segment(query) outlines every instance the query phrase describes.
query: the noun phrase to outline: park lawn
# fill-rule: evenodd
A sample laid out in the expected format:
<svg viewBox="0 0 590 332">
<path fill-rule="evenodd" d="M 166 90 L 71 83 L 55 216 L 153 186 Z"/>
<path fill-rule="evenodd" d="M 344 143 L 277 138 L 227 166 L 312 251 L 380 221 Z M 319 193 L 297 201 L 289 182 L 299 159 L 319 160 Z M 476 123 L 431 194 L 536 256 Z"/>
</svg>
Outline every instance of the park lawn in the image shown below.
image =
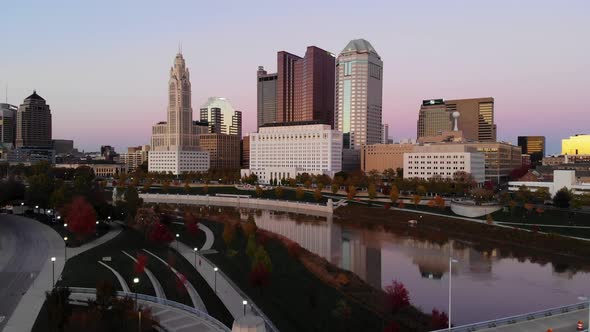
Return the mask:
<svg viewBox="0 0 590 332">
<path fill-rule="evenodd" d="M 133 293 L 136 288 L 139 293 L 155 296 L 155 292 L 147 275 L 139 275 L 139 284 L 134 288 L 132 281 L 137 275 L 134 270 L 135 263 L 120 251 L 123 250 L 135 257 L 138 253 L 145 254 L 147 258 L 146 267 L 151 270 L 162 286 L 167 299 L 191 306 L 192 302 L 184 287 L 179 284 L 175 275 L 166 265 L 141 249 L 146 249 L 173 265 L 175 269 L 187 277 L 187 280 L 191 282 L 204 302 L 210 315 L 227 325 L 231 326 L 233 319 L 225 307 L 191 264 L 174 250 L 165 245 L 156 245 L 146 240 L 141 232 L 131 229 L 126 229 L 112 240 L 78 255 L 68 261 L 63 273 L 63 278 L 57 286 L 82 287 L 95 288 L 98 280 L 106 280 L 111 281 L 117 290 L 121 290 L 119 283 L 111 272 L 105 267 L 97 263 L 102 257 L 110 256 L 112 261 L 106 263 L 120 273 L 127 282 Z"/>
<path fill-rule="evenodd" d="M 309 331 L 381 331 L 389 319 L 382 319 L 379 315 L 354 301 L 348 300 L 346 296 L 338 290 L 324 283 L 314 275 L 298 260 L 290 256 L 287 250 L 279 240 L 271 238 L 265 243 L 265 248 L 270 257 L 272 264 L 272 271 L 270 275 L 270 282 L 265 288 L 254 288 L 249 281 L 249 274 L 251 270 L 251 260 L 245 253 L 246 239 L 241 231 L 237 231 L 231 248 L 237 252 L 232 258 L 227 255 L 227 249 L 223 241 L 216 240 L 213 247 L 220 253 L 207 255 L 209 259 L 225 273 L 243 291 L 250 297 L 282 332 Z M 425 331 L 424 326 L 418 321 L 424 321 L 425 315 L 410 307 L 391 318 L 407 327 L 403 330 Z M 211 228 L 217 239 L 222 239 L 223 224 L 207 220 L 200 221 Z M 340 301 L 345 301 L 351 310 L 348 316 L 339 315 L 335 311 Z"/>
<path fill-rule="evenodd" d="M 63 225 L 63 220 L 59 220 L 55 222 L 52 222 L 52 217 L 45 215 L 29 213 L 24 216 L 32 219 L 42 223 L 50 227 L 56 231 L 63 239 L 66 235 L 68 238 L 67 247 L 78 247 L 89 242 L 91 242 L 109 232 L 111 228 L 109 224 L 104 222 L 100 222 L 96 225 L 95 232 L 86 236 L 82 237 L 78 237 L 73 234 L 66 229 Z"/>
<path fill-rule="evenodd" d="M 529 211 L 519 206 L 514 208 L 514 210 L 505 212 L 502 210 L 497 211 L 492 214 L 494 220 L 505 222 L 521 223 L 540 224 L 558 225 L 579 226 L 586 226 L 590 227 L 590 214 L 583 212 L 573 210 L 567 211 L 549 208 L 544 210 L 542 213 L 537 213 L 535 210 Z"/>
</svg>

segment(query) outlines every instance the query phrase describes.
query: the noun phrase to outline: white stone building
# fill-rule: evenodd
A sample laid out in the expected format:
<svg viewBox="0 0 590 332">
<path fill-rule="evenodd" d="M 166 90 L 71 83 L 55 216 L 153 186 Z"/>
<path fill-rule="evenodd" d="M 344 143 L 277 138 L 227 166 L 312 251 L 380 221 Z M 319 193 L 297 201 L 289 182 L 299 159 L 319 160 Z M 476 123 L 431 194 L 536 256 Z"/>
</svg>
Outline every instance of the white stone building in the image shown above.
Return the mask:
<svg viewBox="0 0 590 332">
<path fill-rule="evenodd" d="M 207 129 L 199 123 L 193 121 L 193 114 L 191 104 L 191 87 L 189 71 L 182 55 L 179 51 L 175 58 L 174 66 L 170 69 L 169 90 L 169 99 L 167 113 L 167 121 L 158 123 L 152 127 L 151 150 L 148 159 L 148 172 L 171 172 L 176 175 L 184 172 L 197 171 L 205 171 L 209 169 L 209 159 L 208 152 L 199 150 L 198 135 Z"/>
<path fill-rule="evenodd" d="M 509 187 L 509 191 L 517 192 L 521 186 L 525 186 L 532 192 L 534 192 L 540 188 L 546 188 L 552 197 L 561 189 L 565 187 L 566 188 L 573 191 L 574 194 L 579 195 L 590 193 L 590 183 L 579 183 L 576 179 L 575 170 L 555 170 L 553 173 L 553 181 L 551 182 L 518 181 L 511 181 L 508 183 Z"/>
<path fill-rule="evenodd" d="M 418 178 L 426 180 L 435 177 L 446 179 L 454 179 L 459 173 L 469 173 L 477 183 L 483 183 L 485 180 L 485 169 L 484 154 L 476 152 L 416 152 L 412 153 L 404 153 L 403 166 L 403 175 L 404 179 Z"/>
<path fill-rule="evenodd" d="M 257 175 L 260 183 L 267 184 L 274 179 L 280 180 L 290 178 L 295 178 L 297 174 L 306 173 L 316 175 L 325 174 L 331 177 L 342 169 L 342 132 L 331 129 L 331 125 L 290 123 L 283 125 L 267 125 L 260 127 L 259 132 L 250 134 L 250 169 L 242 169 L 241 176 L 247 176 L 253 173 Z"/>
</svg>

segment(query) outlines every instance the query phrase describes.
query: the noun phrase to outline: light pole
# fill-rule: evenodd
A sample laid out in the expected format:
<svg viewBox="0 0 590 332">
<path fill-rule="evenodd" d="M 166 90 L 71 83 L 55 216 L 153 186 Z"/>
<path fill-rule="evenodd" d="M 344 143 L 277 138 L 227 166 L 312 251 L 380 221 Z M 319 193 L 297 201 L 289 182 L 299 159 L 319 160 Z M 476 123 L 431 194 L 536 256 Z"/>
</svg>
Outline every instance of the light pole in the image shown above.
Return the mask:
<svg viewBox="0 0 590 332">
<path fill-rule="evenodd" d="M 194 264 L 196 270 L 197 267 L 197 254 L 198 248 L 195 247 L 193 250 L 194 250 Z"/>
<path fill-rule="evenodd" d="M 216 288 L 216 277 L 218 269 L 217 267 L 214 267 L 214 287 L 215 293 L 217 293 Z"/>
<path fill-rule="evenodd" d="M 244 299 L 242 303 L 243 305 L 244 316 L 246 315 L 246 311 L 247 301 L 245 300 Z"/>
<path fill-rule="evenodd" d="M 588 320 L 587 325 L 589 329 L 590 327 L 590 297 L 579 297 L 577 298 L 581 301 L 588 301 L 589 309 Z"/>
<path fill-rule="evenodd" d="M 177 248 L 177 252 L 179 252 L 179 235 L 180 234 L 176 233 L 176 240 Z"/>
<path fill-rule="evenodd" d="M 456 260 L 451 257 L 449 257 L 449 281 L 448 308 L 448 330 L 451 331 L 451 327 L 452 301 L 451 302 L 452 296 L 452 264 L 454 263 L 458 263 L 458 260 Z"/>
<path fill-rule="evenodd" d="M 137 290 L 137 286 L 139 282 L 139 278 L 135 277 L 133 280 L 135 295 L 135 303 L 136 309 L 137 311 L 139 307 L 137 302 L 138 296 Z"/>
<path fill-rule="evenodd" d="M 64 265 L 67 260 L 67 242 L 68 238 L 66 235 L 64 238 Z"/>
<path fill-rule="evenodd" d="M 55 277 L 54 279 L 55 271 L 55 265 L 56 257 L 51 257 L 52 267 L 52 288 L 55 287 Z"/>
</svg>

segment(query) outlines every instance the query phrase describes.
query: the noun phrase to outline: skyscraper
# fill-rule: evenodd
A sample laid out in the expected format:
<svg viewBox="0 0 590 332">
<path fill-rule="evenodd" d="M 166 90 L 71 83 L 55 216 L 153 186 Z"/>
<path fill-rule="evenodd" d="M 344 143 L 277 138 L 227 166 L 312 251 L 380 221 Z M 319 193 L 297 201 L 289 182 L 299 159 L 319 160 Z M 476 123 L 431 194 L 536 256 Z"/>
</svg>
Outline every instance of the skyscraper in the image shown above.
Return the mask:
<svg viewBox="0 0 590 332">
<path fill-rule="evenodd" d="M 259 66 L 257 73 L 257 130 L 262 125 L 276 122 L 276 108 L 277 78 L 278 78 L 277 73 L 268 74 L 266 70 L 264 70 L 263 66 Z"/>
<path fill-rule="evenodd" d="M 268 74 L 261 66 L 257 72 L 258 80 L 258 127 L 270 123 L 286 123 L 312 121 L 333 126 L 334 100 L 334 68 L 335 60 L 333 54 L 314 46 L 308 46 L 304 58 L 284 51 L 277 52 L 277 74 Z M 273 107 L 269 105 L 275 97 L 275 117 L 268 115 Z"/>
<path fill-rule="evenodd" d="M 531 164 L 534 166 L 540 165 L 542 160 L 545 155 L 545 136 L 518 136 L 518 146 L 520 146 L 522 150 L 522 154 L 526 154 L 530 155 Z"/>
<path fill-rule="evenodd" d="M 242 132 L 242 112 L 234 109 L 228 99 L 221 97 L 211 97 L 200 107 L 200 118 L 201 122 L 207 122 L 209 125 L 209 133 L 235 135 L 241 138 Z"/>
<path fill-rule="evenodd" d="M 496 141 L 496 126 L 494 123 L 494 99 L 490 97 L 486 98 L 461 99 L 455 100 L 446 100 L 445 103 L 447 110 L 450 114 L 456 111 L 460 113 L 458 120 L 458 128 L 462 133 L 464 139 L 468 140 L 484 142 L 492 142 Z"/>
<path fill-rule="evenodd" d="M 17 112 L 16 131 L 16 148 L 28 147 L 50 149 L 52 148 L 52 119 L 50 107 L 43 98 L 34 91 L 33 94 L 26 98 L 20 106 Z"/>
<path fill-rule="evenodd" d="M 15 144 L 16 134 L 16 119 L 17 115 L 18 107 L 13 105 L 4 103 L 0 103 L 0 149 L 5 148 L 9 149 L 13 148 Z"/>
<path fill-rule="evenodd" d="M 436 136 L 441 135 L 442 133 L 451 131 L 453 127 L 451 115 L 442 99 L 432 99 L 423 101 L 419 111 L 419 116 L 417 124 L 417 138 Z"/>
<path fill-rule="evenodd" d="M 356 39 L 349 42 L 338 56 L 336 66 L 336 108 L 334 126 L 344 134 L 344 148 L 358 149 L 365 144 L 376 144 L 381 142 L 382 116 L 383 63 L 379 55 L 369 42 L 363 39 Z"/>
<path fill-rule="evenodd" d="M 170 78 L 168 84 L 168 96 L 167 121 L 158 123 L 152 127 L 151 150 L 148 156 L 148 171 L 153 172 L 171 172 L 175 174 L 190 172 L 206 171 L 209 167 L 209 152 L 199 150 L 198 134 L 202 133 L 204 127 L 198 122 L 192 120 L 191 94 L 191 87 L 189 71 L 185 63 L 182 53 L 178 52 L 175 58 L 174 64 L 170 71 Z"/>
</svg>

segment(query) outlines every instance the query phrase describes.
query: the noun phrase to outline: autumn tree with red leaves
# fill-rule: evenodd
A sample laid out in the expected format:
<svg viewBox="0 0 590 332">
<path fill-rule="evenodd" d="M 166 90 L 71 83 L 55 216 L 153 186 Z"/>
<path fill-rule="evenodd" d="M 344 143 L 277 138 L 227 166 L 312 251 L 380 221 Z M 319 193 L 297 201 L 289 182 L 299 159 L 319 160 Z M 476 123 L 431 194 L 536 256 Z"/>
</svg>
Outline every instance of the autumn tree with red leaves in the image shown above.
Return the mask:
<svg viewBox="0 0 590 332">
<path fill-rule="evenodd" d="M 196 235 L 197 234 L 199 229 L 198 224 L 197 218 L 195 217 L 193 213 L 189 212 L 188 211 L 185 215 L 184 221 L 186 229 L 187 232 L 192 235 Z"/>
<path fill-rule="evenodd" d="M 136 259 L 136 261 L 134 267 L 134 272 L 137 274 L 143 274 L 145 270 L 145 267 L 147 263 L 147 256 L 144 254 L 137 254 Z"/>
<path fill-rule="evenodd" d="M 270 282 L 270 273 L 263 263 L 259 263 L 254 266 L 248 276 L 251 287 L 258 288 L 262 293 L 262 289 L 267 286 Z"/>
<path fill-rule="evenodd" d="M 396 322 L 392 321 L 384 328 L 383 332 L 399 332 L 400 330 L 399 326 Z"/>
<path fill-rule="evenodd" d="M 410 304 L 409 295 L 408 291 L 402 283 L 397 281 L 398 280 L 393 280 L 391 285 L 385 287 L 386 297 L 386 303 L 391 311 L 395 312 L 400 309 L 409 305 Z"/>
<path fill-rule="evenodd" d="M 186 293 L 186 288 L 185 286 L 187 282 L 187 279 L 185 275 L 181 273 L 179 273 L 176 275 L 175 282 L 177 291 L 182 294 L 182 293 Z"/>
<path fill-rule="evenodd" d="M 159 222 L 157 222 L 151 229 L 149 235 L 149 239 L 153 242 L 157 244 L 167 244 L 173 241 L 173 237 L 172 235 L 166 226 Z"/>
<path fill-rule="evenodd" d="M 96 224 L 96 213 L 93 207 L 83 198 L 83 197 L 79 196 L 73 199 L 65 208 L 64 215 L 68 226 L 68 230 L 76 235 L 78 238 L 82 238 L 90 234 L 94 233 Z"/>
<path fill-rule="evenodd" d="M 432 311 L 431 322 L 431 329 L 435 330 L 442 329 L 448 327 L 448 318 L 447 314 L 443 311 L 438 311 L 435 307 Z"/>
</svg>

